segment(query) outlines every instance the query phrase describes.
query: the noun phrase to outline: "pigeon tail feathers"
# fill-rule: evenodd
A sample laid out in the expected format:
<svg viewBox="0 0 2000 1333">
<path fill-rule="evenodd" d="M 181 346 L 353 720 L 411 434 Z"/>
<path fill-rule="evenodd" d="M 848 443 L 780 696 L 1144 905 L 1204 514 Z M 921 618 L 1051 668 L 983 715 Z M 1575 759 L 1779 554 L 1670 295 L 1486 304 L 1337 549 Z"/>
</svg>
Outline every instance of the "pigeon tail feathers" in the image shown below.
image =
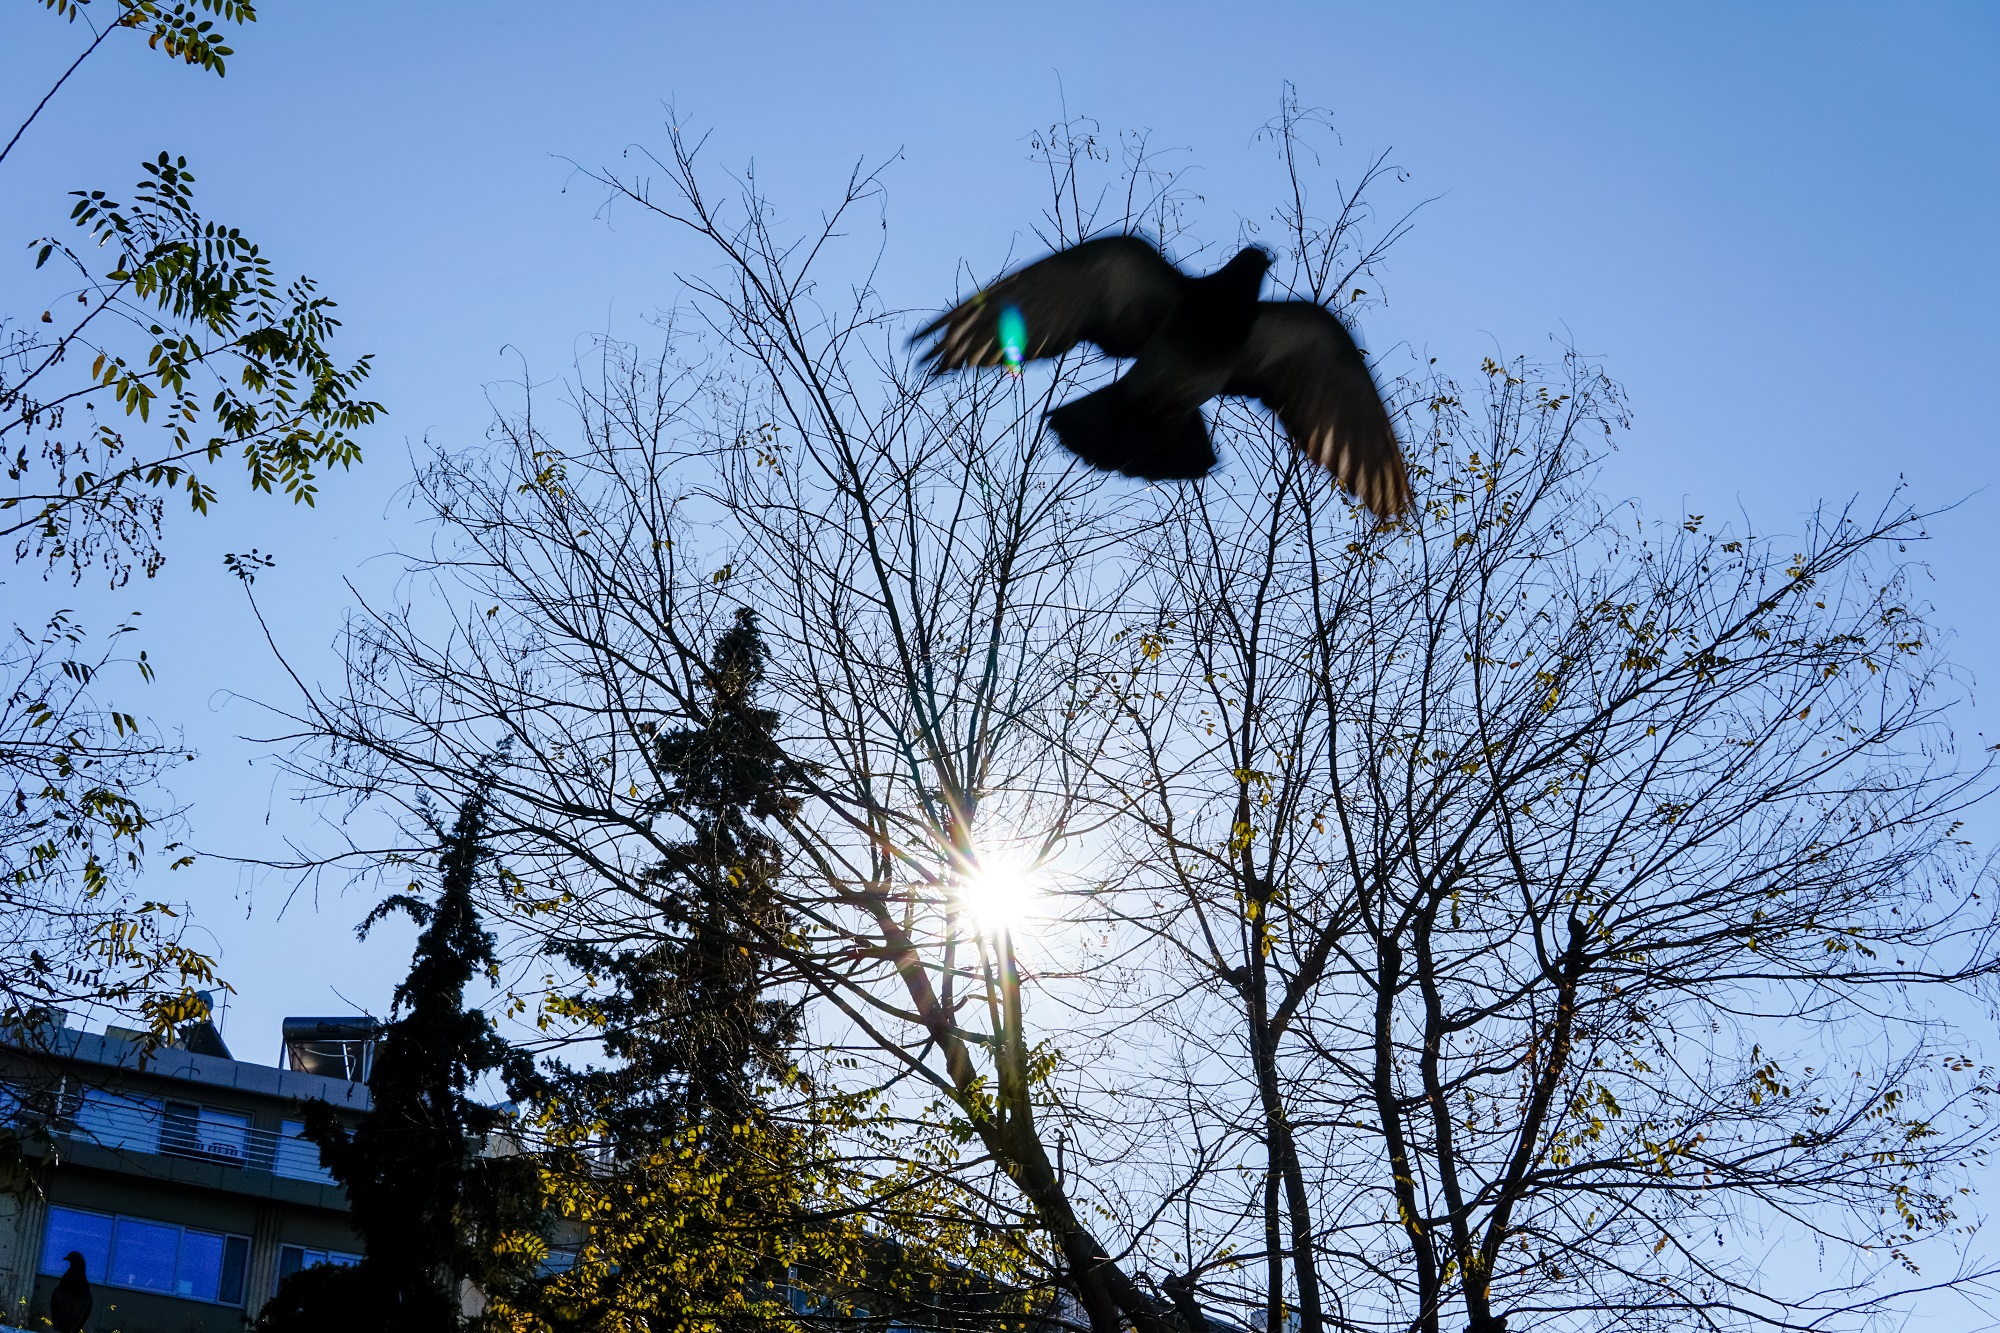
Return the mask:
<svg viewBox="0 0 2000 1333">
<path fill-rule="evenodd" d="M 1100 389 L 1052 409 L 1046 417 L 1064 447 L 1093 467 L 1151 481 L 1188 480 L 1205 476 L 1218 461 L 1199 408 L 1181 409 L 1162 414 L 1132 402 L 1119 381 Z"/>
</svg>

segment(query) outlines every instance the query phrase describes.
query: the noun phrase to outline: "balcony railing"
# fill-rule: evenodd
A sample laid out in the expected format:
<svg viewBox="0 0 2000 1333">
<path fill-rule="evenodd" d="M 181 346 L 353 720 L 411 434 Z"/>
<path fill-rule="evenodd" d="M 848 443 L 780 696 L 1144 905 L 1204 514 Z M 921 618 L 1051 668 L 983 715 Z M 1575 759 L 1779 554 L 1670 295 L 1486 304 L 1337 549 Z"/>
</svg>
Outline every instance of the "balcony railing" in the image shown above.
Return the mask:
<svg viewBox="0 0 2000 1333">
<path fill-rule="evenodd" d="M 256 1128 L 231 1117 L 188 1104 L 155 1104 L 99 1092 L 64 1090 L 42 1100 L 8 1093 L 12 1091 L 0 1086 L 0 1120 L 38 1121 L 54 1134 L 75 1143 L 91 1143 L 111 1150 L 197 1159 L 229 1166 L 269 1171 L 289 1178 L 326 1184 L 336 1183 L 319 1163 L 318 1147 L 292 1133 Z M 37 1100 L 43 1102 L 41 1115 L 36 1113 Z"/>
</svg>

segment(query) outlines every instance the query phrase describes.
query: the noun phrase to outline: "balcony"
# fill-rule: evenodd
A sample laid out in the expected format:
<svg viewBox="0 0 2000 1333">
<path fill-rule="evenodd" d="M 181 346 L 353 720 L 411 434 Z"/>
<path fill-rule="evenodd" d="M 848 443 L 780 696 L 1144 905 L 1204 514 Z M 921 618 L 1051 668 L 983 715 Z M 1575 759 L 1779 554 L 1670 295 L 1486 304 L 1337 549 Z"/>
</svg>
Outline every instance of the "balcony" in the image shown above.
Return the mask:
<svg viewBox="0 0 2000 1333">
<path fill-rule="evenodd" d="M 43 1123 L 53 1135 L 74 1144 L 85 1143 L 114 1151 L 193 1159 L 230 1167 L 267 1171 L 286 1178 L 333 1186 L 333 1177 L 320 1166 L 317 1147 L 298 1136 L 301 1124 L 288 1120 L 278 1132 L 253 1127 L 245 1115 L 187 1103 L 123 1096 L 97 1089 L 63 1089 L 46 1098 L 26 1097 L 0 1086 L 0 1119 Z"/>
</svg>

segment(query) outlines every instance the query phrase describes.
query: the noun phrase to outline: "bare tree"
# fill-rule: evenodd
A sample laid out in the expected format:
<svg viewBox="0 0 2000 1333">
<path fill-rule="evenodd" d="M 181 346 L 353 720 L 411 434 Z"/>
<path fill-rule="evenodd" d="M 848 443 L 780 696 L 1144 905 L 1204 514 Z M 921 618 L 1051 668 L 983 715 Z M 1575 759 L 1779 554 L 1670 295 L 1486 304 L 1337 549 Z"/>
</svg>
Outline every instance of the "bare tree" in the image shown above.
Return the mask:
<svg viewBox="0 0 2000 1333">
<path fill-rule="evenodd" d="M 823 306 L 812 266 L 879 186 L 862 171 L 814 236 L 782 240 L 754 188 L 721 203 L 708 195 L 694 145 L 674 130 L 662 185 L 605 174 L 614 196 L 689 228 L 723 258 L 721 279 L 692 279 L 693 303 L 650 365 L 608 348 L 603 378 L 578 397 L 582 441 L 555 444 L 530 409 L 503 424 L 493 452 L 437 459 L 418 489 L 449 531 L 422 570 L 465 609 L 446 631 L 412 606 L 371 612 L 351 628 L 348 681 L 300 718 L 325 761 L 313 774 L 328 789 L 414 807 L 420 793 L 452 793 L 476 762 L 508 746 L 493 783 L 493 839 L 528 887 L 519 903 L 546 935 L 612 946 L 643 937 L 667 917 L 654 867 L 674 838 L 650 738 L 706 707 L 706 643 L 737 604 L 755 606 L 771 653 L 768 684 L 786 719 L 783 743 L 810 778 L 803 811 L 785 821 L 791 860 L 786 891 L 798 933 L 762 942 L 813 1000 L 834 1063 L 866 1062 L 861 1085 L 884 1106 L 869 1132 L 900 1126 L 879 1191 L 882 1216 L 932 1245 L 953 1233 L 1001 1236 L 1007 1280 L 1032 1284 L 1035 1263 L 1052 1262 L 1103 1331 L 1130 1320 L 1162 1330 L 1165 1309 L 1120 1267 L 1089 1216 L 1117 1203 L 1109 1190 L 1087 1204 L 1036 1120 L 1052 1055 L 1027 1032 L 1019 964 L 1008 932 L 983 929 L 967 902 L 1003 861 L 1051 859 L 1089 833 L 1073 780 L 1113 721 L 1074 702 L 1134 576 L 1132 534 L 1156 514 L 1160 497 L 1111 487 L 1040 433 L 1039 410 L 1076 381 L 1074 365 L 1039 386 L 922 377 L 895 342 L 901 325 L 863 284 L 840 306 Z M 1092 221 L 1061 174 L 1097 146 L 1064 139 L 1053 155 L 1052 242 L 1074 240 Z M 1171 177 L 1149 181 L 1157 220 L 1170 221 Z"/>
<path fill-rule="evenodd" d="M 1040 432 L 1039 411 L 1103 371 L 1085 362 L 1021 381 L 916 376 L 865 274 L 836 299 L 818 277 L 879 194 L 866 171 L 810 235 L 785 237 L 752 180 L 714 197 L 694 144 L 674 130 L 657 179 L 600 172 L 611 198 L 681 226 L 717 257 L 649 360 L 610 345 L 595 380 L 575 384 L 573 435 L 530 399 L 482 450 L 439 455 L 417 487 L 440 532 L 400 603 L 364 610 L 347 631 L 348 678 L 294 710 L 299 767 L 319 793 L 388 812 L 461 797 L 491 768 L 494 845 L 520 877 L 510 902 L 529 958 L 552 938 L 614 947 L 649 939 L 673 913 L 652 871 L 678 836 L 651 738 L 704 714 L 708 642 L 739 604 L 758 612 L 771 653 L 767 679 L 806 798 L 781 824 L 788 931 L 758 941 L 813 1015 L 816 1093 L 850 1106 L 842 1206 L 870 1212 L 887 1234 L 965 1250 L 1021 1290 L 1071 1292 L 1094 1330 L 1192 1328 L 1229 1306 L 1266 1327 L 1442 1329 L 1456 1311 L 1483 1333 L 1517 1315 L 1574 1328 L 1673 1320 L 1781 1326 L 1870 1309 L 1894 1289 L 1866 1266 L 1949 1233 L 1959 1164 L 1985 1133 L 1986 1073 L 1958 1060 L 1930 991 L 1988 971 L 1991 929 L 1954 822 L 1990 776 L 1949 750 L 1952 682 L 1891 549 L 1918 531 L 1908 512 L 1821 518 L 1792 546 L 1715 532 L 1698 516 L 1656 531 L 1593 495 L 1594 468 L 1624 411 L 1617 388 L 1584 362 L 1487 364 L 1478 397 L 1423 368 L 1396 387 L 1424 507 L 1405 528 L 1376 531 L 1248 408 L 1223 410 L 1225 471 L 1181 491 L 1140 489 L 1083 471 Z M 1365 202 L 1382 160 L 1315 214 L 1305 120 L 1289 104 L 1276 129 L 1288 190 L 1274 221 L 1299 294 L 1351 304 L 1403 222 L 1378 223 Z M 1071 125 L 1038 142 L 1052 171 L 1047 243 L 1138 224 L 1187 249 L 1173 174 Z M 1732 1224 L 1848 1249 L 1822 1292 L 1773 1282 Z M 1042 883 L 1046 922 L 1028 934 L 979 913 L 983 891 L 1029 867 Z M 392 838 L 346 854 L 376 867 L 412 853 Z"/>
<path fill-rule="evenodd" d="M 1922 527 L 1909 509 L 1818 515 L 1788 544 L 1712 532 L 1702 515 L 1649 533 L 1633 510 L 1597 502 L 1590 485 L 1605 434 L 1623 418 L 1617 388 L 1572 355 L 1554 373 L 1488 362 L 1481 402 L 1436 379 L 1410 416 L 1426 423 L 1423 510 L 1404 531 L 1344 541 L 1350 524 L 1266 433 L 1262 466 L 1192 491 L 1156 546 L 1149 661 L 1120 695 L 1143 746 L 1117 777 L 1134 882 L 1155 887 L 1146 926 L 1194 984 L 1241 1014 L 1234 1034 L 1201 1005 L 1183 1040 L 1205 1044 L 1210 1084 L 1235 1090 L 1208 1133 L 1253 1135 L 1267 1156 L 1262 1200 L 1234 1200 L 1233 1214 L 1263 1217 L 1266 1303 L 1276 1303 L 1285 1248 L 1302 1323 L 1442 1329 L 1454 1304 L 1477 1333 L 1520 1315 L 1576 1327 L 1809 1322 L 1874 1309 L 1898 1288 L 1872 1269 L 1954 1233 L 1964 1166 L 1990 1131 L 1991 1072 L 1966 1059 L 1943 992 L 1991 973 L 1993 923 L 1958 816 L 1992 789 L 1987 759 L 1956 757 L 1947 719 L 1958 692 L 1896 558 Z M 1761 1263 L 1778 1239 L 1839 1265 L 1819 1286 Z M 1231 438 L 1253 449 L 1262 426 L 1243 421 Z M 1225 1255 L 1232 1232 L 1209 1226 L 1208 1250 Z"/>
</svg>

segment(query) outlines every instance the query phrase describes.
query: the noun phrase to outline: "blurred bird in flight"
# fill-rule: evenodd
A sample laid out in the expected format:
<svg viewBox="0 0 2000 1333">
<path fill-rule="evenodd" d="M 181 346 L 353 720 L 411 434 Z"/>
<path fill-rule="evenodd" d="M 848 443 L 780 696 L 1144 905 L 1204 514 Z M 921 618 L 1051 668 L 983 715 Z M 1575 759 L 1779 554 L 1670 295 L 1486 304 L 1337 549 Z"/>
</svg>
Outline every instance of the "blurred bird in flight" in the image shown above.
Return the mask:
<svg viewBox="0 0 2000 1333">
<path fill-rule="evenodd" d="M 1272 256 L 1260 247 L 1245 248 L 1214 274 L 1190 278 L 1143 238 L 1114 236 L 1079 243 L 1009 274 L 918 331 L 911 341 L 935 338 L 923 357 L 935 372 L 998 365 L 1017 375 L 1025 361 L 1057 357 L 1085 341 L 1134 364 L 1111 384 L 1052 409 L 1046 418 L 1065 447 L 1092 466 L 1154 481 L 1199 478 L 1217 462 L 1200 407 L 1212 397 L 1233 395 L 1256 399 L 1275 414 L 1294 447 L 1327 470 L 1380 520 L 1395 520 L 1412 502 L 1407 469 L 1385 405 L 1358 346 L 1338 317 L 1315 301 L 1258 299 Z"/>
</svg>

